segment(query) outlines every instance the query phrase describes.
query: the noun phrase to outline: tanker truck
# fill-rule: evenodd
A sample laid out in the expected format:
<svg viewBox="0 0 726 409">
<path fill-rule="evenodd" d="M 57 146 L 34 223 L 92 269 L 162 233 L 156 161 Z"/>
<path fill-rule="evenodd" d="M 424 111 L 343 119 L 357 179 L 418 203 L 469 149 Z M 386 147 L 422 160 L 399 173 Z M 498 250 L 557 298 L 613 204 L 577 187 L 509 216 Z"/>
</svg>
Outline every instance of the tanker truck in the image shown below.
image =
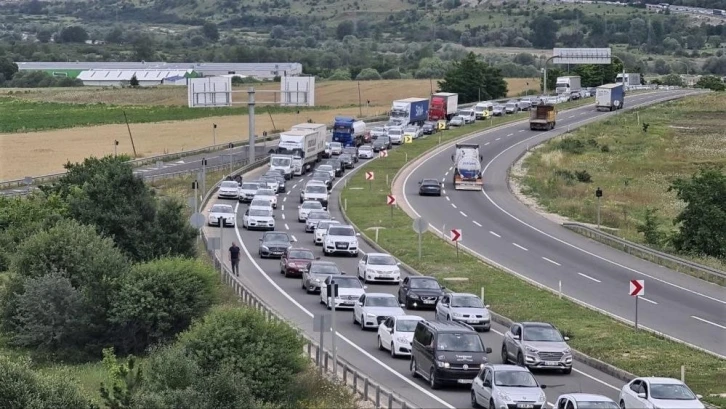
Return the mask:
<svg viewBox="0 0 726 409">
<path fill-rule="evenodd" d="M 452 156 L 452 160 L 455 165 L 453 175 L 453 182 L 455 190 L 482 190 L 483 185 L 481 161 L 483 159 L 479 152 L 479 144 L 472 144 L 460 143 L 456 145 L 456 151 Z"/>
</svg>

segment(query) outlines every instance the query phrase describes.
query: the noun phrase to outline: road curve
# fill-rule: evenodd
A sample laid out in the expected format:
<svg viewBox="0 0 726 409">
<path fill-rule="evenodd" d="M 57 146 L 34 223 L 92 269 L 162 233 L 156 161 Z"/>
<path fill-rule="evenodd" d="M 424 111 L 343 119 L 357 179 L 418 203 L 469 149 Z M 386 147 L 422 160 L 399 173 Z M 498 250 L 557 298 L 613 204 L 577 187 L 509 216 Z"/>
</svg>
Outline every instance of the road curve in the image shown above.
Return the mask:
<svg viewBox="0 0 726 409">
<path fill-rule="evenodd" d="M 639 324 L 720 355 L 726 355 L 726 295 L 723 288 L 643 260 L 581 236 L 534 212 L 515 198 L 508 189 L 508 169 L 528 148 L 576 127 L 617 113 L 598 112 L 591 106 L 560 112 L 556 129 L 547 132 L 530 131 L 527 122 L 511 124 L 464 139 L 482 146 L 485 185 L 482 192 L 454 190 L 451 180 L 453 145 L 445 146 L 416 161 L 397 181 L 394 191 L 404 199 L 403 207 L 413 215 L 425 217 L 436 230 L 463 228 L 462 245 L 489 261 L 555 290 L 561 281 L 563 293 L 604 311 L 627 320 L 634 320 L 634 299 L 627 294 L 630 279 L 645 279 L 645 296 L 640 299 Z M 625 100 L 629 109 L 693 92 L 670 91 L 634 95 Z M 445 195 L 439 197 L 418 197 L 418 181 L 423 178 L 438 178 L 446 183 Z M 441 206 L 450 207 L 452 211 L 442 213 Z"/>
</svg>

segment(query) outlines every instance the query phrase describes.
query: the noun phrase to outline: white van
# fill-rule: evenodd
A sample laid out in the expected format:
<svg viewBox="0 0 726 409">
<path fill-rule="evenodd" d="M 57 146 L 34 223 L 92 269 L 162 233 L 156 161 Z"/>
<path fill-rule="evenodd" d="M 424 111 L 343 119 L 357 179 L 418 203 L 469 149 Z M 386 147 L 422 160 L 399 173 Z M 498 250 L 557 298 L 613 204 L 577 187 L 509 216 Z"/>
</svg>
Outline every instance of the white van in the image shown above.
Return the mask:
<svg viewBox="0 0 726 409">
<path fill-rule="evenodd" d="M 390 127 L 388 130 L 387 135 L 390 140 L 391 144 L 399 145 L 403 143 L 403 136 L 404 132 L 402 128 L 400 127 Z"/>
<path fill-rule="evenodd" d="M 475 122 L 476 121 L 476 117 L 474 109 L 463 109 L 458 111 L 456 115 L 460 116 L 464 119 L 464 123 L 466 124 L 470 124 Z"/>
<path fill-rule="evenodd" d="M 494 106 L 494 104 L 490 102 L 478 102 L 474 108 L 475 115 L 475 119 L 480 120 L 489 118 L 491 116 Z"/>
</svg>

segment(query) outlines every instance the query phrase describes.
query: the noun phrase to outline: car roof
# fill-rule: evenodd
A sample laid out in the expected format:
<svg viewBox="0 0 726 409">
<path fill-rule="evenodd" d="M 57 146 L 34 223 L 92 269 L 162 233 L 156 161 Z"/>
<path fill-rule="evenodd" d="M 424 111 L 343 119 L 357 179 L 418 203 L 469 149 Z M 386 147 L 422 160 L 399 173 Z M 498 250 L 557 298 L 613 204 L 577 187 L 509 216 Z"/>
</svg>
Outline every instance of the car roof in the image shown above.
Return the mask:
<svg viewBox="0 0 726 409">
<path fill-rule="evenodd" d="M 441 332 L 449 332 L 453 333 L 462 332 L 471 332 L 476 334 L 474 328 L 466 324 L 454 321 L 431 321 L 425 320 L 421 322 Z"/>
<path fill-rule="evenodd" d="M 338 226 L 335 227 L 338 227 L 347 228 L 354 229 L 351 225 L 346 225 L 342 224 Z M 370 256 L 370 253 L 369 254 Z"/>
<path fill-rule="evenodd" d="M 231 205 L 225 204 L 214 204 L 212 207 L 212 208 L 217 207 L 222 207 L 226 209 L 234 211 L 234 209 Z"/>
<path fill-rule="evenodd" d="M 639 378 L 636 379 L 639 379 L 644 380 L 650 383 L 669 384 L 683 384 L 681 381 L 673 378 L 659 377 L 643 377 Z"/>
<path fill-rule="evenodd" d="M 286 232 L 274 231 L 263 232 L 263 236 L 272 235 L 283 234 L 289 237 L 291 236 Z"/>
<path fill-rule="evenodd" d="M 335 262 L 322 260 L 315 260 L 310 263 L 312 264 L 329 265 L 333 265 L 337 267 L 337 265 Z"/>
<path fill-rule="evenodd" d="M 323 228 L 320 226 L 325 226 L 326 224 L 329 226 L 335 224 L 340 224 L 340 222 L 336 220 L 321 220 L 318 224 L 317 228 L 315 229 L 319 229 Z"/>
<path fill-rule="evenodd" d="M 491 364 L 487 366 L 490 366 L 495 372 L 498 371 L 508 371 L 525 372 L 529 372 L 531 371 L 527 368 L 522 366 L 503 364 Z"/>
<path fill-rule="evenodd" d="M 601 395 L 586 393 L 571 393 L 566 396 L 572 397 L 576 401 L 590 401 L 611 402 L 615 402 L 611 398 Z"/>
<path fill-rule="evenodd" d="M 301 204 L 303 205 L 307 203 L 309 204 L 314 203 L 321 203 L 317 200 L 306 200 Z M 321 205 L 322 207 L 322 204 Z"/>
<path fill-rule="evenodd" d="M 397 316 L 391 317 L 395 320 L 415 320 L 417 321 L 424 320 L 424 318 L 420 316 L 414 315 L 404 315 L 400 316 Z"/>
<path fill-rule="evenodd" d="M 388 293 L 366 293 L 366 297 L 368 298 L 372 297 L 389 298 L 395 298 L 397 297 L 392 294 Z"/>
<path fill-rule="evenodd" d="M 370 252 L 366 254 L 370 257 L 371 256 L 390 256 L 390 254 L 384 253 L 376 253 Z"/>
<path fill-rule="evenodd" d="M 314 251 L 308 248 L 302 247 L 290 247 L 289 249 L 288 247 L 288 252 L 295 251 L 308 251 L 312 252 Z"/>
<path fill-rule="evenodd" d="M 422 179 L 422 182 L 436 182 L 434 183 L 439 184 L 438 179 L 430 178 L 426 178 Z"/>
</svg>

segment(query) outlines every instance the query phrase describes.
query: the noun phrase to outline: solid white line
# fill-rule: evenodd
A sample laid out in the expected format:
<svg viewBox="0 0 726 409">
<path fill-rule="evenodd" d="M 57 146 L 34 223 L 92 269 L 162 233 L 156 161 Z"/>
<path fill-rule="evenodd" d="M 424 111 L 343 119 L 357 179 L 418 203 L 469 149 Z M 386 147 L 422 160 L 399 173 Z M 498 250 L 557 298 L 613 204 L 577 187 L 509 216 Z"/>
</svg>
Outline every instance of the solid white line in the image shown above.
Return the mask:
<svg viewBox="0 0 726 409">
<path fill-rule="evenodd" d="M 514 246 L 519 248 L 525 251 L 528 251 L 528 249 L 516 243 L 512 243 Z"/>
<path fill-rule="evenodd" d="M 657 305 L 658 305 L 658 303 L 652 300 L 646 298 L 642 296 L 640 296 L 640 300 L 641 299 L 652 304 Z"/>
<path fill-rule="evenodd" d="M 582 273 L 578 272 L 577 274 L 583 277 L 598 283 L 601 283 L 601 281 L 599 280 Z"/>
<path fill-rule="evenodd" d="M 476 226 L 482 227 L 482 225 L 476 221 L 473 221 L 473 224 L 478 225 Z"/>
<path fill-rule="evenodd" d="M 499 238 L 501 238 L 501 236 L 495 232 L 491 231 L 489 231 L 489 233 Z"/>
<path fill-rule="evenodd" d="M 721 325 L 704 319 L 696 316 L 692 316 L 690 317 L 695 319 L 709 324 L 726 330 L 726 326 Z"/>
<path fill-rule="evenodd" d="M 469 217 L 462 211 L 460 211 L 460 214 L 465 217 Z"/>
<path fill-rule="evenodd" d="M 450 198 L 447 196 L 445 196 L 446 200 L 449 201 L 450 201 Z"/>
<path fill-rule="evenodd" d="M 457 208 L 457 206 L 455 204 L 451 203 L 451 205 L 453 208 Z"/>
<path fill-rule="evenodd" d="M 289 231 L 289 227 L 287 223 L 284 224 L 284 225 L 287 231 L 288 229 Z"/>
<path fill-rule="evenodd" d="M 558 266 L 560 266 L 562 265 L 548 258 L 544 257 L 541 258 L 549 262 Z"/>
</svg>

